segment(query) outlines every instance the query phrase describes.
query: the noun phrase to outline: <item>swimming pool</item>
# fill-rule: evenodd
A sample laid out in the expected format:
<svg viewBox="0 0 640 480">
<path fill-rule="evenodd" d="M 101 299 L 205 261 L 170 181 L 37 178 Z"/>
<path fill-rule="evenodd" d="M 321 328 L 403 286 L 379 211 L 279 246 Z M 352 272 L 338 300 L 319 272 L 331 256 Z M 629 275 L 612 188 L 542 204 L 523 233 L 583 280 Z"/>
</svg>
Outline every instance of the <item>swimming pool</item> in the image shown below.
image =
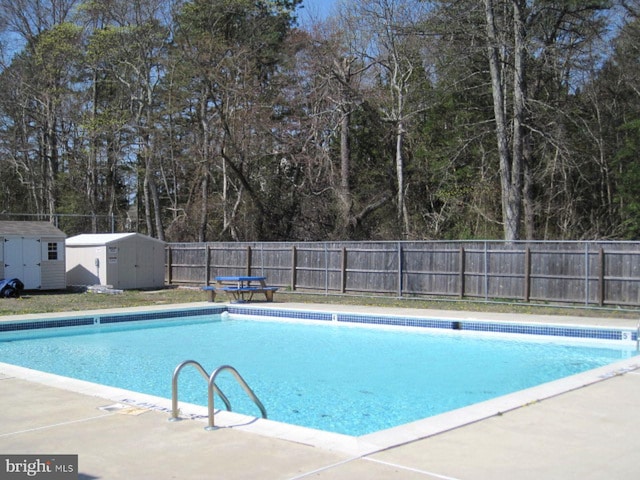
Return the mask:
<svg viewBox="0 0 640 480">
<path fill-rule="evenodd" d="M 30 322 L 4 322 L 0 327 L 8 341 L 0 343 L 0 361 L 166 398 L 170 397 L 171 373 L 179 362 L 189 359 L 198 360 L 209 372 L 221 364 L 230 364 L 237 368 L 264 403 L 272 420 L 355 436 L 361 436 L 470 405 L 634 356 L 637 333 L 632 330 L 517 324 L 380 315 L 355 315 L 351 313 L 295 311 L 229 306 L 230 320 L 221 320 L 226 308 L 195 309 L 128 315 L 109 315 Z M 185 371 L 180 378 L 180 401 L 206 405 L 206 385 L 196 371 Z M 229 397 L 235 411 L 258 417 L 259 411 L 222 375 L 217 383 Z M 533 342 L 514 341 L 466 333 L 470 331 L 530 333 Z M 539 340 L 544 336 L 602 339 L 608 344 L 587 346 Z M 143 354 L 139 346 L 151 344 L 152 348 Z M 296 319 L 305 324 L 275 321 Z M 347 328 L 343 325 L 367 325 L 362 328 Z M 59 359 L 72 359 L 63 365 Z"/>
</svg>

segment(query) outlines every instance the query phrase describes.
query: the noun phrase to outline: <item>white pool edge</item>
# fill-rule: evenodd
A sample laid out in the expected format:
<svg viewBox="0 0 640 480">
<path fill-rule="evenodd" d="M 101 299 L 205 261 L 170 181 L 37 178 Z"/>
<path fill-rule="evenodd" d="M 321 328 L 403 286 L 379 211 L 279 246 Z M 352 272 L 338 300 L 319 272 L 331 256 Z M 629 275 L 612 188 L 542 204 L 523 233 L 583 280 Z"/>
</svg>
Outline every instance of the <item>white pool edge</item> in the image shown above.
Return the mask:
<svg viewBox="0 0 640 480">
<path fill-rule="evenodd" d="M 328 432 L 220 410 L 215 412 L 215 425 L 221 428 L 231 428 L 246 432 L 289 441 L 356 456 L 366 455 L 423 439 L 520 408 L 630 372 L 640 369 L 640 358 L 634 357 L 578 374 L 434 416 L 392 428 L 357 437 Z M 0 374 L 89 396 L 102 398 L 108 401 L 166 413 L 168 422 L 171 416 L 171 400 L 164 398 L 48 373 L 0 362 Z M 194 420 L 198 428 L 204 428 L 207 420 L 207 407 L 181 402 L 179 406 L 181 420 Z"/>
</svg>

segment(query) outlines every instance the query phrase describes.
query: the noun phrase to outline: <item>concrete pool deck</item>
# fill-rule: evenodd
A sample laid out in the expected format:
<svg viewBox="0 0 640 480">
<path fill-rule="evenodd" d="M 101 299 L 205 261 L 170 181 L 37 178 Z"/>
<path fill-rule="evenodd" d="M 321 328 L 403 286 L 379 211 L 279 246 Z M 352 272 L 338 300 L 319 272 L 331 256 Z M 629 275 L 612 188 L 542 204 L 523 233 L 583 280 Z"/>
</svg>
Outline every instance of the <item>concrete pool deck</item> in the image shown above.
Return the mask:
<svg viewBox="0 0 640 480">
<path fill-rule="evenodd" d="M 295 479 L 299 478 L 346 479 L 357 477 L 372 479 L 568 479 L 636 478 L 640 472 L 640 369 L 629 368 L 594 383 L 481 420 L 422 439 L 377 451 L 355 453 L 228 428 L 205 432 L 201 421 L 168 422 L 168 413 L 140 408 L 104 409 L 114 403 L 110 397 L 68 390 L 65 386 L 27 380 L 0 366 L 0 454 L 78 454 L 81 479 L 202 479 L 213 478 L 236 479 Z M 636 328 L 635 320 L 570 317 L 526 316 L 404 309 L 400 313 L 422 316 L 489 319 L 510 321 L 612 326 Z M 400 314 L 398 309 L 369 308 L 328 305 L 273 304 L 269 308 L 295 308 Z"/>
</svg>

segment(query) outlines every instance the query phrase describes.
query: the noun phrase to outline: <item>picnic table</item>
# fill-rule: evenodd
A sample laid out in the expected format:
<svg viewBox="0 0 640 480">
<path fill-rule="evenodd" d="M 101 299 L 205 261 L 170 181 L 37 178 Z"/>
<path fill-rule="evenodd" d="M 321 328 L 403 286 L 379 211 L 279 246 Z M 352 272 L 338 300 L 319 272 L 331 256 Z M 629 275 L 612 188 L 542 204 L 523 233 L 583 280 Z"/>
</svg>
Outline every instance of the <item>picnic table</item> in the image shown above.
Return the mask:
<svg viewBox="0 0 640 480">
<path fill-rule="evenodd" d="M 219 276 L 215 278 L 216 282 L 215 286 L 205 286 L 201 288 L 209 293 L 209 301 L 214 301 L 216 292 L 224 292 L 232 302 L 239 302 L 250 301 L 255 293 L 264 293 L 267 302 L 272 302 L 274 292 L 278 290 L 278 287 L 268 286 L 266 283 L 266 277 L 262 276 Z"/>
</svg>

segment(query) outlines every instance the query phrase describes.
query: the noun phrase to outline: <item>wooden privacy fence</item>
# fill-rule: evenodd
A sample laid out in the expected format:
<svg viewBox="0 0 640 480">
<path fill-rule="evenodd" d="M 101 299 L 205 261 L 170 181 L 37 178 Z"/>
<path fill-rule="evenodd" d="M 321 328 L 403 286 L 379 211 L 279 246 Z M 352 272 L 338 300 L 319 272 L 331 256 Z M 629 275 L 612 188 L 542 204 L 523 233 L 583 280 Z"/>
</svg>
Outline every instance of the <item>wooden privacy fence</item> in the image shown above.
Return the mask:
<svg viewBox="0 0 640 480">
<path fill-rule="evenodd" d="M 260 275 L 268 277 L 269 284 L 292 290 L 345 294 L 372 294 L 413 297 L 426 296 L 514 300 L 527 302 L 574 303 L 599 306 L 607 305 L 640 306 L 640 242 L 525 242 L 467 241 L 401 242 L 242 243 L 172 243 L 167 248 L 167 284 L 210 285 L 216 276 L 239 275 Z"/>
</svg>

